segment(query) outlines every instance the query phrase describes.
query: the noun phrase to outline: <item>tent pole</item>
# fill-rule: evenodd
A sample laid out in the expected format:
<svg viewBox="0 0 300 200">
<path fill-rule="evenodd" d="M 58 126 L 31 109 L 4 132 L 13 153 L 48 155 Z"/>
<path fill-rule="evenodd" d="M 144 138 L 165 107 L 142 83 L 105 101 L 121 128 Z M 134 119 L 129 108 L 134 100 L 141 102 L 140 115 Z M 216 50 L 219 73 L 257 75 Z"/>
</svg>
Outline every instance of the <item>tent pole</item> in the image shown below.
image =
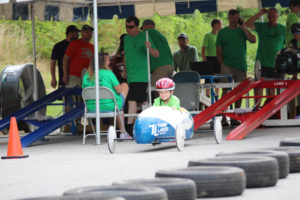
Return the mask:
<svg viewBox="0 0 300 200">
<path fill-rule="evenodd" d="M 147 48 L 147 62 L 148 78 L 148 89 L 149 103 L 150 108 L 152 105 L 151 87 L 151 78 L 150 63 L 150 55 L 149 48 Z M 147 30 L 146 32 L 146 40 L 148 43 L 149 39 L 149 35 Z"/>
<path fill-rule="evenodd" d="M 33 51 L 33 82 L 34 86 L 33 95 L 33 99 L 35 102 L 38 98 L 38 94 L 37 77 L 37 70 L 36 63 L 37 65 L 36 52 L 36 43 L 35 26 L 35 20 L 34 9 L 34 5 L 32 2 L 30 5 L 31 7 L 31 11 L 32 29 L 32 33 Z"/>
<path fill-rule="evenodd" d="M 96 106 L 96 144 L 100 144 L 100 117 L 99 112 L 100 114 L 99 93 L 99 70 L 98 65 L 99 67 L 98 52 L 98 27 L 97 23 L 98 21 L 97 4 L 97 0 L 93 0 L 93 18 L 94 36 L 94 54 L 95 72 L 95 77 L 96 95 L 96 102 L 95 100 Z"/>
</svg>

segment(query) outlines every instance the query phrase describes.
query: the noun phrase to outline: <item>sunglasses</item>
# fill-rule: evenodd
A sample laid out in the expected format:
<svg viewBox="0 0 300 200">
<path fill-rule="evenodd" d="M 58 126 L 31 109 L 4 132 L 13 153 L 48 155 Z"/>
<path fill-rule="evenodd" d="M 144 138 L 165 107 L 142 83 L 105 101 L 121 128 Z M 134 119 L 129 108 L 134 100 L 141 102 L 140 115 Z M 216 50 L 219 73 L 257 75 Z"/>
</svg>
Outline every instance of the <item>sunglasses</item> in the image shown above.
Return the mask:
<svg viewBox="0 0 300 200">
<path fill-rule="evenodd" d="M 126 26 L 126 29 L 132 29 L 136 27 L 137 26 Z"/>
</svg>

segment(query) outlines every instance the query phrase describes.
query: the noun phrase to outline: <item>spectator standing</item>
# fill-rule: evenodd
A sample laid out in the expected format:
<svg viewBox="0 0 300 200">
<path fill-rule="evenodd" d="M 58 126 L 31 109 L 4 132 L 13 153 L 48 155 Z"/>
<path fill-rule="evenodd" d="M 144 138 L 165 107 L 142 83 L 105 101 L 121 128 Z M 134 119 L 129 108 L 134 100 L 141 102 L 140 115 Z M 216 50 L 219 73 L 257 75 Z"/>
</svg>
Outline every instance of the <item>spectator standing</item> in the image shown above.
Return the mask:
<svg viewBox="0 0 300 200">
<path fill-rule="evenodd" d="M 155 47 L 150 36 L 148 43 L 146 40 L 146 36 L 145 32 L 141 32 L 139 28 L 139 19 L 134 16 L 131 16 L 126 19 L 126 28 L 127 34 L 124 39 L 125 61 L 125 69 L 127 76 L 127 81 L 129 85 L 128 102 L 128 113 L 133 114 L 137 113 L 137 103 L 143 103 L 145 106 L 147 99 L 148 74 L 147 56 L 147 47 L 152 57 L 159 57 L 159 51 Z M 127 132 L 132 135 L 133 126 L 135 117 L 128 117 L 127 124 Z"/>
<path fill-rule="evenodd" d="M 212 31 L 206 34 L 205 35 L 202 43 L 202 47 L 201 52 L 202 60 L 205 61 L 211 62 L 213 67 L 214 67 L 214 73 L 219 74 L 220 74 L 221 70 L 220 69 L 220 64 L 217 58 L 216 53 L 216 41 L 218 32 L 222 29 L 222 20 L 218 19 L 213 19 L 211 23 Z M 220 95 L 219 94 L 219 88 L 216 88 L 216 96 Z M 209 95 L 210 89 L 209 89 L 206 90 L 208 96 Z M 218 82 L 218 80 L 215 81 Z"/>
<path fill-rule="evenodd" d="M 257 63 L 259 60 L 261 67 L 261 77 L 268 79 L 283 79 L 283 75 L 276 72 L 275 69 L 275 64 L 276 54 L 284 47 L 285 37 L 285 27 L 282 25 L 277 23 L 278 17 L 278 12 L 276 8 L 270 8 L 270 10 L 262 9 L 255 15 L 249 18 L 246 22 L 246 26 L 253 30 L 257 31 L 258 39 L 258 47 L 256 57 Z M 254 22 L 258 19 L 267 13 L 268 22 Z M 263 92 L 262 88 L 255 91 L 257 92 L 256 96 L 262 96 Z M 275 95 L 275 88 L 270 89 L 270 95 Z M 259 107 L 261 105 L 256 105 Z"/>
<path fill-rule="evenodd" d="M 88 68 L 94 53 L 94 45 L 90 43 L 91 37 L 92 39 L 92 34 L 94 29 L 90 26 L 86 24 L 87 25 L 83 25 L 81 32 L 81 38 L 72 42 L 71 42 L 66 51 L 63 60 L 63 66 L 64 72 L 63 81 L 66 85 L 66 87 L 82 86 L 81 85 L 81 80 L 82 70 Z"/>
<path fill-rule="evenodd" d="M 229 10 L 228 16 L 229 26 L 226 27 L 220 30 L 217 36 L 216 45 L 216 51 L 219 62 L 221 66 L 221 74 L 228 74 L 232 75 L 234 82 L 240 82 L 247 78 L 246 50 L 246 40 L 248 40 L 252 43 L 256 43 L 256 37 L 251 33 L 249 31 L 246 27 L 244 22 L 240 17 L 238 10 L 233 10 Z M 242 100 L 238 100 L 235 104 L 235 108 L 240 108 Z M 228 89 L 224 87 L 222 95 L 223 96 L 228 93 Z M 227 126 L 227 119 L 225 122 L 225 118 L 223 118 L 223 124 Z"/>
<path fill-rule="evenodd" d="M 63 40 L 55 44 L 52 50 L 50 66 L 51 78 L 51 84 L 52 88 L 56 88 L 57 84 L 56 73 L 56 64 L 58 64 L 58 68 L 59 78 L 58 86 L 62 86 L 64 85 L 63 80 L 63 58 L 66 50 L 70 42 L 78 39 L 78 34 L 80 31 L 75 25 L 71 25 L 67 27 L 66 32 L 66 38 Z"/>
<path fill-rule="evenodd" d="M 173 57 L 167 40 L 165 36 L 155 29 L 155 25 L 154 21 L 150 19 L 145 19 L 141 28 L 144 31 L 148 30 L 148 33 L 158 51 L 159 51 L 160 55 L 158 58 L 156 58 L 152 56 L 150 58 L 150 68 L 152 73 L 151 80 L 151 85 L 154 86 L 156 82 L 160 79 L 164 77 L 169 77 L 170 79 L 173 75 L 174 69 Z"/>
<path fill-rule="evenodd" d="M 180 34 L 179 34 L 177 38 L 180 49 L 174 52 L 173 57 L 174 61 L 174 65 L 175 71 L 191 71 L 190 64 L 190 62 L 195 62 L 199 60 L 198 57 L 198 55 L 197 48 L 193 46 L 188 45 L 188 37 L 186 34 L 182 33 Z"/>
<path fill-rule="evenodd" d="M 294 38 L 294 34 L 291 32 L 291 28 L 294 23 L 299 23 L 299 18 L 298 14 L 300 13 L 300 0 L 290 0 L 290 12 L 287 17 L 286 24 L 286 29 L 285 42 L 285 46 L 287 47 L 292 46 L 291 40 L 295 39 Z"/>
</svg>

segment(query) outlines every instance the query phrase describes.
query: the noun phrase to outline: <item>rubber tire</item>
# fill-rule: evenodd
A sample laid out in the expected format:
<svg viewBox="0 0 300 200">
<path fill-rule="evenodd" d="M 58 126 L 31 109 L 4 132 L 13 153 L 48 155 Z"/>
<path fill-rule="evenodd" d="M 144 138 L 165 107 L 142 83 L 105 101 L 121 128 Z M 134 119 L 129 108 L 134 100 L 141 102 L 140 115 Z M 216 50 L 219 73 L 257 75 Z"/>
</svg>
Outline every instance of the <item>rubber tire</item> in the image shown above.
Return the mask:
<svg viewBox="0 0 300 200">
<path fill-rule="evenodd" d="M 292 173 L 300 172 L 300 147 L 284 146 L 286 147 L 278 147 L 266 148 L 266 150 L 281 151 L 288 153 L 289 157 L 289 163 L 290 167 L 289 172 Z"/>
<path fill-rule="evenodd" d="M 2 109 L 1 107 L 1 114 L 2 118 L 6 117 L 11 114 L 16 112 L 20 109 L 34 102 L 33 99 L 33 71 L 34 69 L 32 64 L 26 64 L 22 65 L 9 65 L 4 67 L 0 75 L 1 82 L 1 91 L 0 96 Z M 46 95 L 46 91 L 44 83 L 41 74 L 37 68 L 37 81 L 38 89 L 37 93 L 38 99 Z M 18 125 L 18 129 L 27 132 L 31 131 L 28 123 L 19 120 Z M 45 107 L 37 111 L 37 116 L 46 116 L 46 107 Z M 33 118 L 35 117 L 34 113 L 31 115 L 26 118 Z"/>
<path fill-rule="evenodd" d="M 160 188 L 154 187 L 131 186 L 117 185 L 113 185 L 111 186 L 98 186 L 84 187 L 71 190 L 64 192 L 64 194 L 62 195 L 69 196 L 88 194 L 89 196 L 96 195 L 94 196 L 101 194 L 99 195 L 108 194 L 114 196 L 120 196 L 126 199 L 127 200 L 168 200 L 166 191 Z"/>
<path fill-rule="evenodd" d="M 238 156 L 229 156 L 227 157 L 221 157 L 211 158 L 200 160 L 195 160 L 189 161 L 188 166 L 227 166 L 238 167 L 244 170 L 246 175 L 246 188 L 267 187 L 276 185 L 279 176 L 278 161 L 273 158 L 268 157 Z"/>
<path fill-rule="evenodd" d="M 168 200 L 192 200 L 196 199 L 197 192 L 196 190 L 196 186 L 195 182 L 189 179 L 177 178 L 156 178 L 154 179 L 136 179 L 123 181 L 119 183 L 114 183 L 114 185 L 133 185 L 131 184 L 138 185 L 147 186 L 158 187 L 163 189 L 166 191 L 168 196 Z"/>
<path fill-rule="evenodd" d="M 251 151 L 247 151 L 228 153 L 220 153 L 215 156 L 238 156 L 242 155 L 249 156 L 263 156 L 275 158 L 277 160 L 279 169 L 279 178 L 285 178 L 288 176 L 289 172 L 289 158 L 288 153 L 284 152 L 275 151 L 261 150 L 255 150 Z"/>
<path fill-rule="evenodd" d="M 280 141 L 280 146 L 299 146 L 300 148 L 300 138 L 288 138 Z"/>
<path fill-rule="evenodd" d="M 55 196 L 41 197 L 37 197 L 21 199 L 19 200 L 126 200 L 126 199 L 121 197 L 117 197 L 105 195 L 93 196 L 86 195 L 84 196 Z"/>
<path fill-rule="evenodd" d="M 213 127 L 214 133 L 214 135 L 216 143 L 218 144 L 222 143 L 222 141 L 223 133 L 221 120 L 219 118 L 215 118 L 214 125 L 214 129 Z"/>
<path fill-rule="evenodd" d="M 170 171 L 163 170 L 156 172 L 156 177 L 167 177 L 186 178 L 195 181 L 197 189 L 197 198 L 206 197 L 215 197 L 234 196 L 242 194 L 246 185 L 246 181 L 245 174 L 243 170 L 235 167 L 221 167 L 223 166 L 209 167 L 204 166 L 200 167 L 190 167 L 181 169 L 169 170 Z"/>
<path fill-rule="evenodd" d="M 107 142 L 108 148 L 110 152 L 110 153 L 114 153 L 116 148 L 116 144 L 117 142 L 116 140 L 117 136 L 116 131 L 114 126 L 109 126 L 107 133 Z"/>
<path fill-rule="evenodd" d="M 261 76 L 261 65 L 259 60 L 258 59 L 255 63 L 254 70 L 255 75 L 255 79 L 256 81 L 260 80 Z"/>
<path fill-rule="evenodd" d="M 178 151 L 182 151 L 184 150 L 185 134 L 185 130 L 183 126 L 184 125 L 178 124 L 180 125 L 177 125 L 176 129 L 175 138 L 176 146 Z"/>
</svg>

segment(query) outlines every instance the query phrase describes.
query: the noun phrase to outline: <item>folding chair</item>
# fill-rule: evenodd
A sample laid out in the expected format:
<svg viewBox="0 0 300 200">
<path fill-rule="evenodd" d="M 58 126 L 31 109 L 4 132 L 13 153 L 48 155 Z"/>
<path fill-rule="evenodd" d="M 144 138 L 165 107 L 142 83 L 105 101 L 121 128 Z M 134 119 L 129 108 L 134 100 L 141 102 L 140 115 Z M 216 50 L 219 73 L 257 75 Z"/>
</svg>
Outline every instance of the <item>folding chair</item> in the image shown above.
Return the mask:
<svg viewBox="0 0 300 200">
<path fill-rule="evenodd" d="M 196 72 L 190 71 L 192 72 L 179 72 L 174 75 L 173 79 L 176 85 L 174 92 L 174 95 L 178 97 L 180 100 L 181 106 L 185 108 L 190 111 L 198 111 L 199 109 L 199 87 L 200 77 L 198 73 Z"/>
<path fill-rule="evenodd" d="M 88 87 L 83 89 L 82 94 L 83 100 L 85 105 L 84 116 L 84 123 L 83 140 L 83 144 L 85 144 L 85 141 L 88 136 L 96 136 L 96 134 L 95 129 L 91 120 L 92 118 L 96 118 L 96 112 L 94 111 L 89 111 L 87 108 L 87 100 L 96 100 L 96 88 L 94 87 Z M 125 128 L 121 116 L 123 113 L 123 111 L 120 111 L 117 105 L 116 99 L 113 92 L 108 88 L 100 85 L 99 90 L 99 100 L 104 99 L 111 99 L 115 102 L 114 103 L 115 106 L 113 111 L 101 111 L 100 114 L 100 118 L 114 118 L 114 127 L 116 127 L 116 120 L 117 114 L 121 123 L 122 129 L 122 130 L 116 130 L 120 132 L 123 130 L 124 132 L 125 134 Z M 86 134 L 86 132 L 87 118 L 92 127 L 94 133 L 92 134 Z M 105 132 L 106 134 L 106 131 L 102 131 L 102 133 Z"/>
</svg>

